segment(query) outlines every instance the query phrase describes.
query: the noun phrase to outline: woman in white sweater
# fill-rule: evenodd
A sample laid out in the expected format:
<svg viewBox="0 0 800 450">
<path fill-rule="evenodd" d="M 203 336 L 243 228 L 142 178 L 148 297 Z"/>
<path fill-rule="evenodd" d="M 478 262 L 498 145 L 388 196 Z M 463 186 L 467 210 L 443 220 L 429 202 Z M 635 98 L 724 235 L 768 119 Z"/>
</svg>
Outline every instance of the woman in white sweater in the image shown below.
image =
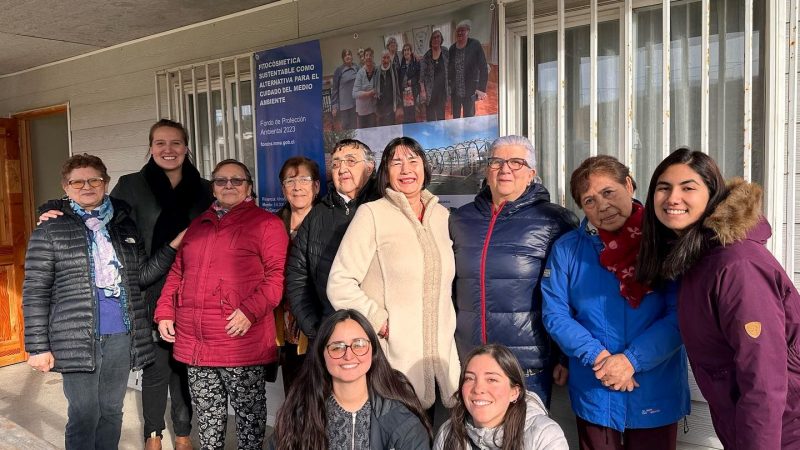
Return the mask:
<svg viewBox="0 0 800 450">
<path fill-rule="evenodd" d="M 507 347 L 495 343 L 478 347 L 465 358 L 458 391 L 455 395 L 455 406 L 450 409 L 450 418 L 440 429 L 435 439 L 434 450 L 468 450 L 474 448 L 489 450 L 568 450 L 568 444 L 563 432 L 557 423 L 550 418 L 542 400 L 534 393 L 525 390 L 524 375 L 518 360 Z"/>
<path fill-rule="evenodd" d="M 431 177 L 431 170 L 422 147 L 410 137 L 392 139 L 384 151 L 378 173 L 378 187 L 384 191 L 384 198 L 363 205 L 357 211 L 340 245 L 331 270 L 326 292 L 335 309 L 355 309 L 365 315 L 379 334 L 383 348 L 392 367 L 407 375 L 424 408 L 430 408 L 435 402 L 435 386 L 439 386 L 441 400 L 447 406 L 457 388 L 460 367 L 454 339 L 456 320 L 451 295 L 455 264 L 448 228 L 448 210 L 438 203 L 438 198 L 425 189 Z"/>
</svg>

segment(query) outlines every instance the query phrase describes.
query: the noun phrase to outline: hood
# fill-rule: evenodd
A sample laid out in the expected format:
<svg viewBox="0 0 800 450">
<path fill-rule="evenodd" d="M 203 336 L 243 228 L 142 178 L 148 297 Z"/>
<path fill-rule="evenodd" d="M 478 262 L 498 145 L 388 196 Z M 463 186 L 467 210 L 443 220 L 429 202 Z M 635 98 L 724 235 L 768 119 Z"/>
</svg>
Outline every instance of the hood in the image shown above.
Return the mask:
<svg viewBox="0 0 800 450">
<path fill-rule="evenodd" d="M 501 450 L 503 442 L 503 427 L 501 426 L 494 428 L 479 428 L 475 427 L 469 418 L 466 425 L 466 430 L 468 438 L 482 449 L 494 449 Z M 547 409 L 541 400 L 536 394 L 526 391 L 525 402 L 526 400 L 525 434 L 528 434 L 528 430 L 534 426 L 535 417 L 542 415 L 548 415 Z"/>
<path fill-rule="evenodd" d="M 532 183 L 523 193 L 519 198 L 511 202 L 507 202 L 504 206 L 500 214 L 505 216 L 514 214 L 518 211 L 537 204 L 550 202 L 550 196 L 548 191 L 541 183 Z M 475 204 L 479 211 L 485 215 L 491 216 L 492 212 L 492 195 L 489 186 L 484 186 L 475 198 Z"/>
<path fill-rule="evenodd" d="M 762 202 L 763 192 L 761 187 L 754 183 L 750 183 L 741 178 L 734 178 L 727 183 L 728 195 L 716 208 L 712 214 L 704 221 L 704 226 L 713 232 L 715 240 L 723 246 L 746 239 L 754 240 L 765 244 L 771 235 L 771 228 L 762 215 Z"/>
</svg>

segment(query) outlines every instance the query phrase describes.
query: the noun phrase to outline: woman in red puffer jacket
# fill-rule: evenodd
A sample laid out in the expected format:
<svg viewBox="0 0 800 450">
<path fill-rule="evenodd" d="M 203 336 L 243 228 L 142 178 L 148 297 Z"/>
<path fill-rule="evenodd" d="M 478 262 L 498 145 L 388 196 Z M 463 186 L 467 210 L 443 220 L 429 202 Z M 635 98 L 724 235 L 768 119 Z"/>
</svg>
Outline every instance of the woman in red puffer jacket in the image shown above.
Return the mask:
<svg viewBox="0 0 800 450">
<path fill-rule="evenodd" d="M 191 223 L 159 299 L 155 314 L 161 336 L 165 341 L 174 342 L 174 358 L 188 365 L 190 391 L 194 408 L 197 413 L 201 448 L 222 448 L 224 444 L 228 397 L 236 413 L 239 449 L 262 449 L 266 422 L 266 405 L 264 375 L 265 364 L 277 361 L 273 310 L 281 301 L 283 286 L 283 277 L 288 238 L 282 222 L 274 215 L 259 208 L 252 197 L 252 178 L 246 166 L 235 160 L 224 160 L 211 172 L 215 201 L 209 209 Z"/>
</svg>

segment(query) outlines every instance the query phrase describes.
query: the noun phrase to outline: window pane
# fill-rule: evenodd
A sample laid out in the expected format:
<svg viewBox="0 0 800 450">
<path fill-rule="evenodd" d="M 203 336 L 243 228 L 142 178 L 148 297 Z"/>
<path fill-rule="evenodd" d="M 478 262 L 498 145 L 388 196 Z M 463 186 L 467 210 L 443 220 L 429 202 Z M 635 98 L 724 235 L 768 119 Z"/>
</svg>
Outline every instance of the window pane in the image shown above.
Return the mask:
<svg viewBox="0 0 800 450">
<path fill-rule="evenodd" d="M 242 155 L 242 161 L 251 171 L 251 173 L 256 173 L 255 168 L 255 154 L 253 136 L 253 112 L 252 105 L 251 84 L 251 80 L 240 80 L 241 101 L 239 105 L 239 110 L 236 109 L 236 100 L 238 93 L 235 82 L 230 84 L 231 98 L 230 107 L 232 122 L 229 129 L 232 130 L 230 138 L 231 149 L 237 149 L 233 156 Z M 242 149 L 239 149 L 239 133 L 241 133 Z"/>
<path fill-rule="evenodd" d="M 534 36 L 534 73 L 536 89 L 536 112 L 535 116 L 536 128 L 537 172 L 545 187 L 554 195 L 557 191 L 557 88 L 558 84 L 557 71 L 557 32 L 542 33 Z M 556 197 L 550 197 L 556 202 Z"/>
<path fill-rule="evenodd" d="M 634 21 L 635 25 L 634 38 L 634 89 L 635 93 L 634 106 L 633 148 L 632 150 L 633 160 L 631 164 L 637 183 L 641 186 L 648 186 L 650 175 L 662 158 L 661 144 L 662 114 L 662 16 L 660 7 L 634 11 Z"/>
</svg>

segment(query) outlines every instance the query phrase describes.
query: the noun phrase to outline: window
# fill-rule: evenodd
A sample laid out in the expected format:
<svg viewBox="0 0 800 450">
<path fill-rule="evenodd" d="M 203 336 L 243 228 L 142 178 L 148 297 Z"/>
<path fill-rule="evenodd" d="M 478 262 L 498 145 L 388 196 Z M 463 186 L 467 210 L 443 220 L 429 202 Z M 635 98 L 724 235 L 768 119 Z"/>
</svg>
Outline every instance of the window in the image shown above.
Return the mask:
<svg viewBox="0 0 800 450">
<path fill-rule="evenodd" d="M 616 4 L 602 7 L 598 15 L 597 66 L 597 153 L 618 156 L 631 167 L 640 189 L 637 197 L 644 198 L 652 171 L 662 158 L 662 10 L 660 5 L 634 8 L 631 44 L 633 50 L 631 148 L 622 149 L 627 125 L 624 60 L 626 44 L 620 13 L 625 7 Z M 555 202 L 561 178 L 567 193 L 569 177 L 576 166 L 589 155 L 590 123 L 590 30 L 588 9 L 565 13 L 564 91 L 565 105 L 564 135 L 565 167 L 558 168 L 558 88 L 558 49 L 557 22 L 553 16 L 536 19 L 535 27 L 533 68 L 527 68 L 527 41 L 524 21 L 510 23 L 509 30 L 516 33 L 521 63 L 511 77 L 523 100 L 521 110 L 511 114 L 519 133 L 527 135 L 527 85 L 529 75 L 534 77 L 535 144 L 540 176 Z M 709 139 L 707 151 L 718 163 L 726 177 L 744 175 L 744 8 L 745 0 L 711 1 L 709 36 Z M 670 13 L 669 149 L 684 146 L 701 149 L 701 53 L 702 17 L 700 0 L 672 2 Z M 753 2 L 752 81 L 752 179 L 764 183 L 765 137 L 764 133 L 765 117 L 765 45 L 766 7 L 764 2 Z M 578 210 L 568 195 L 564 195 L 566 206 Z"/>
<path fill-rule="evenodd" d="M 167 70 L 156 74 L 159 117 L 166 117 L 183 123 L 189 134 L 189 147 L 192 152 L 193 160 L 202 176 L 209 178 L 215 165 L 224 159 L 233 158 L 240 160 L 255 174 L 255 152 L 254 148 L 252 94 L 250 55 L 246 55 L 197 65 Z"/>
</svg>

